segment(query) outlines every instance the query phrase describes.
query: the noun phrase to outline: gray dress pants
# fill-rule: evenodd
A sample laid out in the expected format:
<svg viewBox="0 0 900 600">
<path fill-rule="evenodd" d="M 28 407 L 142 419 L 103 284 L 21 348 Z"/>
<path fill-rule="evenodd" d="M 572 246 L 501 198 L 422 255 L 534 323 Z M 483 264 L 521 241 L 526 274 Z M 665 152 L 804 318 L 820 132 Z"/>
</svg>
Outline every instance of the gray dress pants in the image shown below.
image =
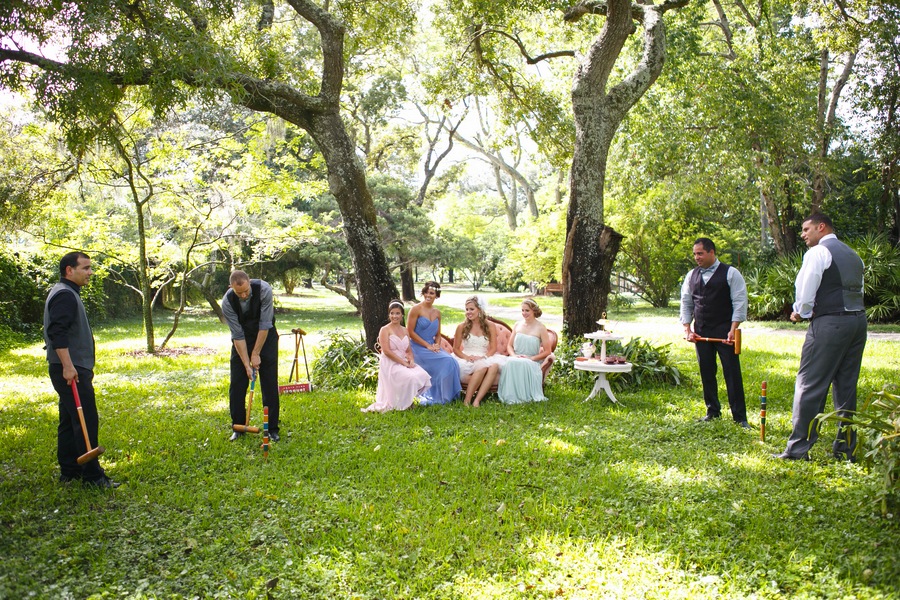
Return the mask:
<svg viewBox="0 0 900 600">
<path fill-rule="evenodd" d="M 857 384 L 867 337 L 867 324 L 864 311 L 854 314 L 830 315 L 817 316 L 810 322 L 803 348 L 795 388 L 792 413 L 793 428 L 784 453 L 799 458 L 806 454 L 819 437 L 814 422 L 816 414 L 824 412 L 828 391 L 831 386 L 834 408 L 842 414 L 857 409 Z M 838 435 L 833 448 L 835 454 L 842 453 L 848 456 L 856 446 L 856 434 L 839 427 Z"/>
</svg>

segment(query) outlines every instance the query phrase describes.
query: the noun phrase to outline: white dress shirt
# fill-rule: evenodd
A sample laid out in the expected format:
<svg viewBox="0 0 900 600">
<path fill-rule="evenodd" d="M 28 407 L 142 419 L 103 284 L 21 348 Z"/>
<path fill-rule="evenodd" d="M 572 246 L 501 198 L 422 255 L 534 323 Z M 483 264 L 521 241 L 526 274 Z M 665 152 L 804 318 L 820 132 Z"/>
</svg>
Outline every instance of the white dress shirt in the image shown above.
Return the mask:
<svg viewBox="0 0 900 600">
<path fill-rule="evenodd" d="M 809 249 L 804 256 L 801 268 L 795 282 L 795 302 L 791 310 L 805 319 L 812 317 L 816 296 L 824 271 L 832 265 L 832 256 L 830 252 L 821 242 L 830 239 L 838 239 L 834 233 L 823 235 L 817 244 Z"/>
</svg>

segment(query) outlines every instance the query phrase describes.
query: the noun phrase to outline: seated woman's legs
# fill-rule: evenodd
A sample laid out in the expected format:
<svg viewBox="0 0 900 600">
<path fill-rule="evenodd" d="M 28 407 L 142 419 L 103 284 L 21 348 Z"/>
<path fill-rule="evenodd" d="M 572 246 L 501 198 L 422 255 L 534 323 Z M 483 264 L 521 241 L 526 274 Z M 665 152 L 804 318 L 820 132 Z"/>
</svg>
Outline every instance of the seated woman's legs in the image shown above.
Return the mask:
<svg viewBox="0 0 900 600">
<path fill-rule="evenodd" d="M 473 395 L 478 390 L 487 371 L 487 368 L 482 368 L 473 372 L 468 381 L 465 395 L 464 404 L 467 406 L 471 404 Z"/>
<path fill-rule="evenodd" d="M 499 367 L 497 364 L 493 364 L 485 370 L 483 370 L 483 376 L 479 386 L 478 391 L 473 404 L 475 407 L 479 407 L 481 401 L 489 392 L 499 372 Z"/>
</svg>

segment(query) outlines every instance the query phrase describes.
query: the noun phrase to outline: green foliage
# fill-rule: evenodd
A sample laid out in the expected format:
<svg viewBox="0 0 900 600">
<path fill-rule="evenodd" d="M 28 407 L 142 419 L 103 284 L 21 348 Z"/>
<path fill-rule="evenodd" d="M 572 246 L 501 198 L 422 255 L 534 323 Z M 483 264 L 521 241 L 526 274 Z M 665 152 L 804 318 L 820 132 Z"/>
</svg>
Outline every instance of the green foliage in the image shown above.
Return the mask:
<svg viewBox="0 0 900 600">
<path fill-rule="evenodd" d="M 862 238 L 850 242 L 865 264 L 864 283 L 865 304 L 868 318 L 872 321 L 881 322 L 896 321 L 900 316 L 900 247 L 893 244 L 884 236 L 869 233 Z"/>
<path fill-rule="evenodd" d="M 868 467 L 875 472 L 880 482 L 874 500 L 880 506 L 881 514 L 886 515 L 890 507 L 897 505 L 900 500 L 900 396 L 885 390 L 871 394 L 861 408 L 850 415 L 842 415 L 835 411 L 817 416 L 816 426 L 820 431 L 823 424 L 827 422 L 836 422 L 855 430 L 859 433 L 860 443 L 856 450 L 857 458 L 861 457 Z"/>
<path fill-rule="evenodd" d="M 631 202 L 619 200 L 621 207 L 616 216 L 610 218 L 610 224 L 625 236 L 616 261 L 616 270 L 626 274 L 632 284 L 634 293 L 655 307 L 664 308 L 669 306 L 669 302 L 690 266 L 689 258 L 694 240 L 699 236 L 696 223 L 692 218 L 692 202 L 676 193 L 668 185 L 657 185 Z"/>
<path fill-rule="evenodd" d="M 379 363 L 379 356 L 367 349 L 364 337 L 357 338 L 341 330 L 336 330 L 325 334 L 321 351 L 316 358 L 312 369 L 311 376 L 316 386 L 323 389 L 344 390 L 374 390 L 377 386 Z"/>
<path fill-rule="evenodd" d="M 678 386 L 681 382 L 681 374 L 670 355 L 669 344 L 656 345 L 639 337 L 634 337 L 624 344 L 619 341 L 607 341 L 607 355 L 624 355 L 633 366 L 630 373 L 612 373 L 607 376 L 613 387 L 618 391 L 639 389 L 645 387 Z M 557 359 L 548 377 L 552 383 L 571 388 L 584 389 L 593 383 L 593 377 L 586 376 L 585 372 L 574 370 L 575 358 L 582 356 L 581 348 L 586 339 L 580 337 L 570 340 L 567 336 L 563 336 L 554 353 Z"/>
<path fill-rule="evenodd" d="M 518 291 L 521 286 L 534 282 L 540 288 L 548 283 L 561 280 L 562 266 L 566 233 L 565 229 L 566 217 L 564 210 L 546 211 L 539 219 L 531 220 L 522 225 L 509 235 L 509 249 L 490 279 L 492 285 L 500 291 Z"/>
<path fill-rule="evenodd" d="M 33 332 L 38 331 L 42 323 L 43 307 L 43 301 L 42 292 L 35 281 L 34 277 L 29 275 L 29 271 L 33 271 L 34 267 L 20 257 L 0 251 L 0 321 L 11 330 L 21 333 Z"/>
<path fill-rule="evenodd" d="M 797 274 L 802 264 L 803 252 L 796 251 L 787 256 L 775 258 L 770 265 L 753 269 L 744 274 L 748 290 L 748 317 L 755 320 L 785 319 L 790 315 L 795 293 L 795 282 Z"/>
</svg>

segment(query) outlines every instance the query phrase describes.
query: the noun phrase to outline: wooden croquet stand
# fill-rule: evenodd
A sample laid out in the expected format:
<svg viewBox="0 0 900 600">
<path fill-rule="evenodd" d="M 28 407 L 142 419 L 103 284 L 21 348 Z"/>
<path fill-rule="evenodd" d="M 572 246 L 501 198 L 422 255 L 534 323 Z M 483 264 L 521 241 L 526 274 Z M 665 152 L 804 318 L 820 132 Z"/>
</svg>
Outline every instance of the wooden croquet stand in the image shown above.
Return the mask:
<svg viewBox="0 0 900 600">
<path fill-rule="evenodd" d="M 290 333 L 280 334 L 281 336 L 292 335 L 294 338 L 295 351 L 290 374 L 288 378 L 288 383 L 278 387 L 279 394 L 283 394 L 309 392 L 313 389 L 310 376 L 303 338 L 307 333 L 300 328 L 293 328 Z M 299 355 L 302 347 L 306 375 L 306 381 L 300 381 L 299 360 Z"/>
</svg>

